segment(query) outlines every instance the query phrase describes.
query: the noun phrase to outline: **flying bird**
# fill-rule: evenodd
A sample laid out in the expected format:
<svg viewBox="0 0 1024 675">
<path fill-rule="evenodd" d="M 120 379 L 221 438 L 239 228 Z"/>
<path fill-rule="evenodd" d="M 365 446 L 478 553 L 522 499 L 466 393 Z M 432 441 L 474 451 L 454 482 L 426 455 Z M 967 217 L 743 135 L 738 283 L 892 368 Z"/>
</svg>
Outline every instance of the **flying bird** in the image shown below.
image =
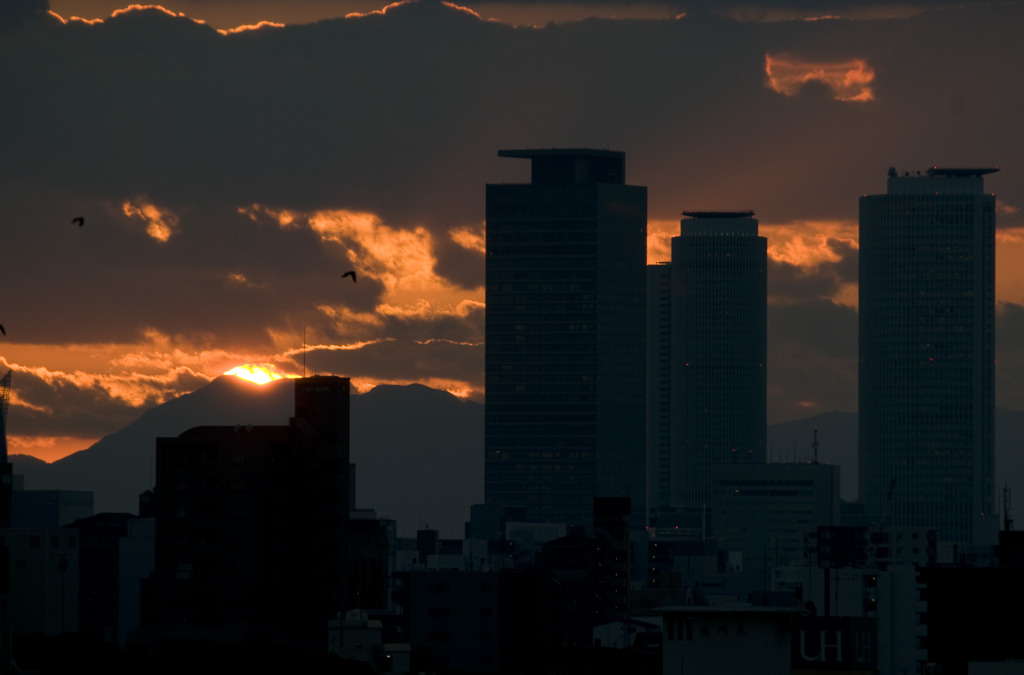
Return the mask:
<svg viewBox="0 0 1024 675">
<path fill-rule="evenodd" d="M 350 277 L 351 277 L 353 282 L 355 283 L 357 281 L 357 277 L 356 272 L 353 270 L 345 273 L 341 275 L 341 278 Z"/>
<path fill-rule="evenodd" d="M 75 217 L 77 218 L 73 218 L 71 222 L 74 224 L 76 224 L 80 227 L 84 226 L 84 218 L 82 217 Z"/>
</svg>

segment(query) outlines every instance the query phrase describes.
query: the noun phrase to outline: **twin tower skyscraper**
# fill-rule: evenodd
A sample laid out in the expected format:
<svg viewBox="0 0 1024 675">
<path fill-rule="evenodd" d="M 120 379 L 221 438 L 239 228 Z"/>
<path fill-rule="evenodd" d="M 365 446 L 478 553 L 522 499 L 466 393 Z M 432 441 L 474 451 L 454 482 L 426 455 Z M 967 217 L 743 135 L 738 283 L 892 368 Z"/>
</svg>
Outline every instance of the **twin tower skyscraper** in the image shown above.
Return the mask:
<svg viewBox="0 0 1024 675">
<path fill-rule="evenodd" d="M 698 510 L 709 503 L 714 464 L 766 462 L 766 243 L 751 212 L 685 212 L 669 263 L 647 266 L 646 188 L 625 184 L 625 154 L 604 149 L 499 150 L 499 156 L 531 160 L 530 183 L 487 185 L 485 498 L 488 504 L 523 507 L 531 521 L 592 524 L 594 497 L 630 497 L 634 525 L 648 525 L 652 514 Z M 883 522 L 941 528 L 941 538 L 972 542 L 980 515 L 992 512 L 992 339 L 994 315 L 994 198 L 982 193 L 981 176 L 989 170 L 933 169 L 925 178 L 890 176 L 889 194 L 861 199 L 861 496 L 872 517 Z"/>
</svg>

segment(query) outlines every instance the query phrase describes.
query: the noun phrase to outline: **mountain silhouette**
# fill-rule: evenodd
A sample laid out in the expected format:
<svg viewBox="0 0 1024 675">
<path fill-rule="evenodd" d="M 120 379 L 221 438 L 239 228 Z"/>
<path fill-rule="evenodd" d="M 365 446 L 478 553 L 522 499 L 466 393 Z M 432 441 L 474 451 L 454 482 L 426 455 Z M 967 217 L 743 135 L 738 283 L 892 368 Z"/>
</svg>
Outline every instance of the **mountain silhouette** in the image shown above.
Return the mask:
<svg viewBox="0 0 1024 675">
<path fill-rule="evenodd" d="M 369 392 L 351 397 L 351 460 L 356 466 L 356 507 L 376 509 L 378 516 L 397 519 L 399 535 L 410 535 L 424 525 L 439 530 L 442 537 L 461 537 L 471 504 L 483 502 L 483 405 L 420 385 L 379 385 Z M 49 464 L 25 455 L 11 455 L 15 473 L 25 476 L 25 489 L 92 490 L 96 512 L 138 512 L 138 494 L 154 486 L 155 442 L 157 437 L 176 436 L 193 427 L 205 425 L 286 425 L 294 412 L 294 389 L 289 379 L 259 385 L 231 376 L 222 376 L 196 391 L 152 408 L 126 427 L 102 439 L 89 448 Z"/>
<path fill-rule="evenodd" d="M 351 396 L 351 460 L 356 466 L 356 506 L 375 510 L 379 516 L 396 519 L 400 536 L 410 536 L 422 526 L 440 530 L 441 537 L 461 537 L 470 505 L 483 502 L 483 405 L 420 385 L 380 385 L 364 394 Z M 190 428 L 202 425 L 285 425 L 293 414 L 293 388 L 287 379 L 261 385 L 224 375 L 200 389 L 149 410 L 132 423 L 86 449 L 50 464 L 26 455 L 11 455 L 15 473 L 24 476 L 26 489 L 94 490 L 96 512 L 137 512 L 138 494 L 152 487 L 156 437 L 179 435 Z M 841 466 L 841 497 L 848 502 L 857 499 L 857 413 L 834 411 L 767 427 L 768 457 L 773 462 L 812 461 L 814 429 L 818 428 L 818 461 Z M 1002 513 L 1002 488 L 1006 485 L 1019 500 L 1024 493 L 1024 453 L 1019 452 L 1019 439 L 1024 437 L 1024 412 L 997 407 L 995 421 L 997 511 Z"/>
</svg>

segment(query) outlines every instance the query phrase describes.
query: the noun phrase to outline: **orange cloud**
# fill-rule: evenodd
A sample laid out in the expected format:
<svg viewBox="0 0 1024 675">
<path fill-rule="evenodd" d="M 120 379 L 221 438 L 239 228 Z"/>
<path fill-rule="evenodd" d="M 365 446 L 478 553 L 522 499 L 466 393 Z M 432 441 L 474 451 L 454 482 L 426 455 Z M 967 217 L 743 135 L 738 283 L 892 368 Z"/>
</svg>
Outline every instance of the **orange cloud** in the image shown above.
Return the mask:
<svg viewBox="0 0 1024 675">
<path fill-rule="evenodd" d="M 156 375 L 125 371 L 113 372 L 89 372 L 79 369 L 66 371 L 56 370 L 41 366 L 35 367 L 10 364 L 12 370 L 30 374 L 56 388 L 69 385 L 78 389 L 98 389 L 103 391 L 111 398 L 118 399 L 131 406 L 138 407 L 154 403 L 159 403 L 178 394 L 176 391 L 168 395 L 168 387 L 178 380 L 182 371 L 197 377 L 204 377 L 199 374 L 180 367 Z M 10 404 L 52 415 L 53 410 L 45 406 L 33 405 L 14 395 Z M 61 349 L 68 349 L 62 345 Z"/>
<path fill-rule="evenodd" d="M 399 0 L 389 4 L 382 8 L 366 12 L 353 12 L 345 15 L 345 19 L 365 17 L 372 15 L 383 15 L 392 10 L 397 8 L 414 2 L 414 0 Z"/>
<path fill-rule="evenodd" d="M 655 220 L 649 219 L 647 225 L 647 264 L 657 264 L 663 262 L 671 261 L 671 239 L 680 235 L 680 220 Z"/>
<path fill-rule="evenodd" d="M 254 205 L 239 211 L 254 219 L 267 217 L 277 222 L 281 228 L 307 227 L 318 234 L 324 243 L 341 247 L 349 260 L 358 267 L 360 279 L 373 279 L 383 286 L 384 292 L 375 311 L 381 314 L 409 319 L 425 319 L 446 316 L 464 317 L 477 306 L 482 306 L 484 295 L 482 287 L 468 291 L 448 282 L 437 274 L 433 235 L 424 227 L 408 229 L 390 227 L 374 213 L 343 210 L 327 210 L 304 213 Z M 450 235 L 467 248 L 480 245 L 480 234 L 475 235 L 467 228 Z M 365 323 L 373 323 L 373 318 L 346 314 L 338 318 L 358 320 Z M 320 310 L 333 316 L 339 310 L 324 306 Z"/>
<path fill-rule="evenodd" d="M 821 82 L 830 88 L 836 101 L 866 102 L 875 99 L 870 84 L 876 75 L 864 59 L 853 59 L 841 62 L 826 62 L 810 61 L 787 55 L 774 56 L 765 54 L 765 69 L 768 79 L 768 86 L 777 92 L 789 96 L 795 96 L 806 83 L 813 81 Z"/>
<path fill-rule="evenodd" d="M 760 233 L 768 239 L 768 256 L 777 261 L 804 268 L 812 268 L 826 262 L 837 262 L 842 258 L 833 247 L 833 242 L 840 241 L 859 249 L 859 229 L 857 221 L 795 221 L 790 223 L 774 225 L 762 223 L 759 228 Z"/>
<path fill-rule="evenodd" d="M 286 24 L 275 22 L 262 20 L 255 24 L 247 24 L 228 29 L 217 29 L 217 32 L 223 35 L 237 34 L 238 33 L 266 28 L 284 28 Z"/>
<path fill-rule="evenodd" d="M 87 449 L 97 442 L 100 438 L 84 438 L 64 436 L 32 436 L 10 435 L 7 438 L 9 454 L 20 454 L 29 455 L 46 462 L 51 463 L 76 452 Z"/>
<path fill-rule="evenodd" d="M 389 4 L 382 8 L 366 12 L 352 12 L 345 15 L 345 19 L 358 18 L 374 15 L 383 15 L 401 6 L 412 4 L 420 0 L 399 0 Z M 451 9 L 465 13 L 478 19 L 481 19 L 481 15 L 469 8 L 443 0 L 439 3 Z"/>
<path fill-rule="evenodd" d="M 184 12 L 175 12 L 166 8 L 161 5 L 147 4 L 140 4 L 136 3 L 127 6 L 123 8 L 114 10 L 111 14 L 111 18 L 134 11 L 147 10 L 154 10 L 159 11 L 169 16 L 180 18 L 189 18 Z M 204 24 L 204 21 L 196 19 L 189 19 L 200 24 Z"/>
<path fill-rule="evenodd" d="M 1020 269 L 1024 268 L 1024 228 L 1003 228 L 996 231 L 996 263 L 995 267 L 996 283 L 996 297 L 999 302 L 1011 302 L 1017 304 L 1024 304 L 1024 280 L 1019 273 Z"/>
<path fill-rule="evenodd" d="M 168 241 L 172 235 L 177 231 L 178 219 L 170 210 L 158 207 L 144 198 L 136 199 L 138 204 L 125 200 L 122 205 L 122 211 L 127 217 L 143 220 L 147 225 L 146 232 L 152 238 L 162 243 Z"/>
<path fill-rule="evenodd" d="M 294 362 L 288 354 L 217 349 L 175 341 L 169 336 L 150 328 L 141 341 L 130 343 L 107 343 L 67 344 L 58 346 L 6 344 L 7 357 L 0 360 L 14 371 L 29 374 L 56 388 L 94 389 L 133 407 L 157 404 L 187 392 L 178 390 L 183 383 L 191 390 L 196 382 L 210 381 L 235 365 L 250 363 L 275 366 L 277 372 L 286 373 L 294 369 Z M 11 403 L 48 414 L 55 411 L 19 399 L 15 388 Z M 290 348 L 302 343 L 300 337 L 287 343 Z M 27 365 L 44 362 L 46 366 Z"/>
<path fill-rule="evenodd" d="M 244 273 L 238 272 L 232 272 L 227 274 L 226 279 L 227 283 L 233 286 L 239 286 L 245 288 L 261 288 L 266 284 L 257 283 L 250 280 Z"/>
<path fill-rule="evenodd" d="M 482 226 L 473 228 L 465 226 L 450 230 L 449 235 L 453 241 L 468 250 L 485 253 L 485 235 Z"/>
<path fill-rule="evenodd" d="M 470 15 L 478 19 L 482 16 L 473 9 L 443 0 L 441 4 L 447 7 Z"/>
<path fill-rule="evenodd" d="M 1020 208 L 1009 204 L 1000 199 L 996 199 L 996 212 L 1003 215 L 1014 215 L 1020 212 Z"/>
</svg>

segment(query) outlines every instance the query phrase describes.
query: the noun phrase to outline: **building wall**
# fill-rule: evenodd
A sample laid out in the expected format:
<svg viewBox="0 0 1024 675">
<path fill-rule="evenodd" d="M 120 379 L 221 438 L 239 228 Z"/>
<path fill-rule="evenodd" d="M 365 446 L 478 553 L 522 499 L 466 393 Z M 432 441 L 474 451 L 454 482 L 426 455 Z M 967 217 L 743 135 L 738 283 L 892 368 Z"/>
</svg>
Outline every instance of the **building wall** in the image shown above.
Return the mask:
<svg viewBox="0 0 1024 675">
<path fill-rule="evenodd" d="M 347 413 L 348 379 L 335 377 L 314 377 L 295 380 L 296 416 L 287 426 L 196 427 L 175 438 L 157 440 L 156 537 L 156 566 L 147 623 L 161 628 L 182 627 L 232 639 L 257 629 L 299 634 L 321 633 L 324 622 L 346 606 L 349 485 L 348 417 Z"/>
<path fill-rule="evenodd" d="M 869 513 L 885 524 L 938 528 L 942 540 L 982 544 L 983 519 L 994 519 L 993 461 L 995 196 L 983 192 L 983 171 L 936 170 L 923 175 L 899 176 L 891 169 L 887 194 L 862 196 L 860 202 L 859 398 L 860 496 Z"/>
<path fill-rule="evenodd" d="M 757 673 L 765 675 L 791 675 L 791 625 L 793 613 L 788 611 L 759 611 L 753 608 L 742 609 L 681 607 L 666 610 L 663 649 L 663 675 L 719 675 L 723 673 Z"/>
<path fill-rule="evenodd" d="M 526 507 L 528 520 L 586 525 L 591 523 L 594 496 L 630 496 L 638 525 L 643 522 L 645 500 L 645 332 L 646 188 L 624 185 L 624 156 L 617 152 L 581 150 L 500 151 L 503 156 L 532 159 L 532 183 L 487 186 L 487 276 L 485 472 L 486 503 Z"/>
<path fill-rule="evenodd" d="M 749 212 L 688 212 L 681 223 L 680 236 L 672 239 L 671 290 L 671 506 L 698 510 L 710 502 L 712 465 L 726 463 L 764 463 L 766 458 L 766 269 L 767 265 L 766 238 L 758 236 L 758 223 Z"/>
<path fill-rule="evenodd" d="M 671 319 L 671 265 L 667 263 L 648 266 L 648 362 L 647 420 L 648 468 L 648 507 L 651 514 L 672 506 L 671 473 L 672 464 L 671 439 L 671 378 L 670 371 L 672 360 Z"/>
<path fill-rule="evenodd" d="M 12 494 L 12 527 L 49 528 L 61 527 L 76 520 L 92 516 L 94 512 L 94 493 L 90 491 L 48 490 L 14 490 Z"/>
<path fill-rule="evenodd" d="M 57 635 L 68 632 L 76 632 L 79 628 L 79 531 L 73 528 L 0 528 L 0 543 L 9 547 L 10 565 L 10 592 L 9 601 L 11 633 Z"/>
<path fill-rule="evenodd" d="M 738 574 L 740 588 L 748 592 L 762 590 L 774 567 L 805 565 L 810 562 L 808 543 L 820 526 L 838 526 L 840 514 L 840 471 L 838 466 L 819 464 L 739 464 L 735 465 L 717 465 L 712 468 L 711 529 L 722 551 L 738 551 L 742 556 L 742 573 Z"/>
<path fill-rule="evenodd" d="M 413 670 L 458 669 L 470 671 L 487 671 L 496 669 L 499 664 L 500 633 L 499 628 L 499 572 L 413 571 L 408 574 L 409 640 L 413 650 Z"/>
</svg>

